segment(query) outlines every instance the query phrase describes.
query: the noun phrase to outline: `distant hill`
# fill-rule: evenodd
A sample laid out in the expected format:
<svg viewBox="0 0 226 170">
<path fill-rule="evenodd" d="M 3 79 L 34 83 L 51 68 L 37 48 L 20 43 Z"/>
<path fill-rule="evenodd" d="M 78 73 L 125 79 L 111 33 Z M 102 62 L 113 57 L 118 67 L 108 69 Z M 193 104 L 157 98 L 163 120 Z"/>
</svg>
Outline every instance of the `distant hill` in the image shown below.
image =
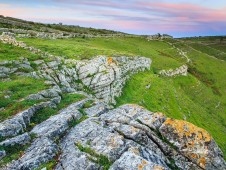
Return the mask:
<svg viewBox="0 0 226 170">
<path fill-rule="evenodd" d="M 0 16 L 0 27 L 5 28 L 23 29 L 27 30 L 31 30 L 48 32 L 52 32 L 52 33 L 61 31 L 71 33 L 90 34 L 94 35 L 99 34 L 126 34 L 121 32 L 111 30 L 103 29 L 99 29 L 82 27 L 73 25 L 65 25 L 61 23 L 55 24 L 46 24 L 30 21 L 9 17 L 5 17 L 1 15 Z"/>
</svg>

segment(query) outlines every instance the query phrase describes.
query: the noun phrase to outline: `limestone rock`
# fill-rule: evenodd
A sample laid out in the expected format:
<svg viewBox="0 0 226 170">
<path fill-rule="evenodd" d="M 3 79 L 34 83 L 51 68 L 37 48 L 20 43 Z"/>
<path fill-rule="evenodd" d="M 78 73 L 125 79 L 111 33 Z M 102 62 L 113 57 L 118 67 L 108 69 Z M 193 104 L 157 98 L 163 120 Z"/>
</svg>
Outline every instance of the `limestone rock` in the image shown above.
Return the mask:
<svg viewBox="0 0 226 170">
<path fill-rule="evenodd" d="M 53 159 L 56 154 L 58 153 L 59 149 L 58 147 L 53 141 L 46 137 L 41 137 L 43 138 L 37 138 L 32 144 L 25 152 L 23 156 L 17 160 L 12 162 L 7 168 L 7 170 L 15 170 L 30 169 L 34 169 L 39 167 L 40 165 Z"/>
<path fill-rule="evenodd" d="M 181 67 L 175 69 L 174 71 L 173 69 L 167 70 L 163 70 L 158 73 L 161 75 L 170 77 L 180 75 L 187 76 L 187 71 L 188 73 L 187 69 L 188 71 L 188 66 L 187 65 L 184 65 L 180 66 Z"/>
<path fill-rule="evenodd" d="M 163 124 L 160 128 L 160 133 L 169 140 L 169 142 L 173 144 L 178 148 L 180 152 L 191 160 L 196 163 L 201 167 L 205 169 L 224 169 L 226 166 L 225 162 L 223 158 L 223 154 L 218 147 L 215 142 L 209 134 L 209 133 L 202 129 L 197 127 L 190 123 L 185 121 L 179 120 L 170 119 L 168 118 Z"/>
<path fill-rule="evenodd" d="M 23 145 L 24 145 L 30 142 L 31 139 L 28 133 L 25 133 L 23 134 L 10 139 L 8 139 L 0 143 L 1 146 L 12 146 L 16 144 Z"/>
</svg>

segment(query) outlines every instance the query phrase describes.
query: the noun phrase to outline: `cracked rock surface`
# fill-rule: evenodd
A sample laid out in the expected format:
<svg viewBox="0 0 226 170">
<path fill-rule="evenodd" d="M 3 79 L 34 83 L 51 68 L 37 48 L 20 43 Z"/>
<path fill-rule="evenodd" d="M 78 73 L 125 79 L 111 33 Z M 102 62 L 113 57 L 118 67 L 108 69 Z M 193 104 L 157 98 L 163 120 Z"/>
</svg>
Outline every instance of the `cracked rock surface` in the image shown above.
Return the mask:
<svg viewBox="0 0 226 170">
<path fill-rule="evenodd" d="M 226 165 L 221 151 L 212 138 L 206 131 L 193 125 L 193 124 L 180 120 L 169 119 L 161 113 L 157 113 L 151 112 L 140 106 L 131 104 L 124 105 L 111 110 L 106 109 L 106 105 L 97 101 L 87 108 L 83 108 L 84 104 L 91 98 L 87 98 L 70 105 L 45 121 L 37 125 L 30 131 L 29 135 L 35 134 L 36 138 L 32 140 L 29 147 L 19 159 L 13 161 L 3 168 L 8 170 L 15 169 L 34 169 L 45 163 L 53 160 L 57 161 L 54 169 L 60 170 L 107 169 L 116 170 L 123 169 L 143 169 L 147 170 L 156 169 L 162 169 L 166 170 L 175 169 L 184 169 L 188 170 L 193 169 L 210 169 L 225 169 Z M 24 141 L 27 134 L 22 135 L 11 139 L 12 143 L 16 141 Z M 75 120 L 76 124 L 70 124 Z"/>
<path fill-rule="evenodd" d="M 39 92 L 35 94 L 31 94 L 25 99 L 32 100 L 45 100 L 45 101 L 34 105 L 26 110 L 19 112 L 12 117 L 0 123 L 0 148 L 0 159 L 7 157 L 8 153 L 6 147 L 21 146 L 28 146 L 20 154 L 19 158 L 1 167 L 0 169 L 9 170 L 32 170 L 42 167 L 51 162 L 55 162 L 53 169 L 60 170 L 103 170 L 107 169 L 114 170 L 168 170 L 172 169 L 191 170 L 226 170 L 226 164 L 222 152 L 213 139 L 206 131 L 186 121 L 178 120 L 167 118 L 164 114 L 157 112 L 151 112 L 140 106 L 131 104 L 127 104 L 111 110 L 110 104 L 115 102 L 114 98 L 121 95 L 123 86 L 128 78 L 139 71 L 143 71 L 150 68 L 151 60 L 143 57 L 128 57 L 124 56 L 118 57 L 99 56 L 90 60 L 83 60 L 81 61 L 63 58 L 51 55 L 33 47 L 28 47 L 24 42 L 17 42 L 12 33 L 4 33 L 0 38 L 1 41 L 20 47 L 49 58 L 52 61 L 45 61 L 41 59 L 33 62 L 37 65 L 36 69 L 32 68 L 32 64 L 26 59 L 0 62 L 0 79 L 9 79 L 12 74 L 26 76 L 30 76 L 39 79 L 46 79 L 45 83 L 51 85 L 50 88 Z M 39 110 L 47 107 L 56 108 L 57 104 L 61 103 L 61 94 L 66 93 L 78 93 L 79 89 L 84 91 L 80 93 L 87 97 L 80 101 L 73 103 L 37 124 L 29 128 L 32 118 Z M 25 68 L 31 71 L 25 73 L 16 71 L 20 68 Z M 93 92 L 89 96 L 85 92 Z"/>
</svg>

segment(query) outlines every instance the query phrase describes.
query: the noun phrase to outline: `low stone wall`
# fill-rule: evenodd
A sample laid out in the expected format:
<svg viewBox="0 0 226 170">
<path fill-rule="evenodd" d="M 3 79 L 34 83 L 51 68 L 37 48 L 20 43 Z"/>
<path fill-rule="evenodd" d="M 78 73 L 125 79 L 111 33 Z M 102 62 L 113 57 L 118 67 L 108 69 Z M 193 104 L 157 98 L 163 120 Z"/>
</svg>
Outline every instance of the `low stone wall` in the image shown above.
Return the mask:
<svg viewBox="0 0 226 170">
<path fill-rule="evenodd" d="M 16 41 L 16 40 L 12 35 L 4 33 L 0 38 L 1 41 L 26 49 L 30 50 L 31 52 L 39 54 L 43 56 L 43 58 L 47 57 L 53 61 L 47 62 L 41 59 L 41 60 L 34 61 L 37 67 L 35 71 L 31 66 L 30 62 L 26 59 L 22 59 L 17 61 L 6 61 L 0 63 L 0 77 L 5 78 L 9 77 L 10 74 L 17 74 L 27 76 L 31 76 L 35 78 L 45 78 L 48 82 L 48 83 L 61 88 L 63 92 L 73 92 L 73 91 L 86 89 L 88 92 L 92 92 L 96 98 L 101 99 L 107 103 L 111 103 L 115 104 L 115 98 L 121 95 L 123 86 L 128 78 L 139 71 L 143 71 L 146 69 L 150 69 L 151 61 L 149 58 L 141 57 L 131 57 L 121 56 L 117 57 L 99 56 L 90 60 L 83 60 L 63 59 L 63 57 L 54 56 L 48 53 L 44 53 L 40 50 L 33 47 L 28 47 L 25 43 Z M 17 72 L 20 68 L 24 68 L 30 73 Z M 12 63 L 12 67 L 11 68 L 10 63 Z"/>
<path fill-rule="evenodd" d="M 182 66 L 173 70 L 174 69 L 167 70 L 163 70 L 158 73 L 161 75 L 171 77 L 171 76 L 175 76 L 180 75 L 187 76 L 187 74 L 188 66 L 186 65 L 182 65 Z"/>
<path fill-rule="evenodd" d="M 78 37 L 89 38 L 108 37 L 119 37 L 124 36 L 126 35 L 120 34 L 100 34 L 96 35 L 90 34 L 86 34 L 76 33 L 55 31 L 56 32 L 43 32 L 31 30 L 18 29 L 0 28 L 0 33 L 9 32 L 16 34 L 15 36 L 16 36 L 19 38 L 33 38 L 50 39 L 65 39 Z"/>
</svg>

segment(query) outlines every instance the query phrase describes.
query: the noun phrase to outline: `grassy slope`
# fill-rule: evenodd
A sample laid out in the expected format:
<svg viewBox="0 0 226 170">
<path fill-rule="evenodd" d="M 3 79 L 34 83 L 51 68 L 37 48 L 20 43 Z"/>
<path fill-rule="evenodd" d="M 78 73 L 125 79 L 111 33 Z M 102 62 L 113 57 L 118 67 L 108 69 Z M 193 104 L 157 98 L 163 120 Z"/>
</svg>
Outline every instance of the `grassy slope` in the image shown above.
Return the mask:
<svg viewBox="0 0 226 170">
<path fill-rule="evenodd" d="M 61 103 L 58 106 L 57 104 L 57 108 L 53 109 L 54 108 L 44 108 L 40 110 L 31 118 L 31 122 L 29 126 L 28 126 L 26 130 L 30 130 L 37 124 L 38 124 L 52 116 L 56 114 L 62 109 L 73 103 L 83 99 L 85 98 L 85 96 L 78 94 L 64 94 L 62 97 Z M 12 160 L 16 160 L 23 155 L 24 151 L 31 145 L 29 144 L 28 144 L 24 146 L 22 145 L 17 145 L 4 147 L 0 148 L 6 150 L 7 156 L 8 157 L 4 157 L 1 161 L 0 159 L 0 168 L 4 165 L 12 161 Z M 56 163 L 56 161 L 55 163 L 54 161 L 47 164 L 45 165 L 50 168 Z M 31 137 L 32 139 L 32 136 Z M 34 137 L 35 139 L 35 136 Z"/>
<path fill-rule="evenodd" d="M 0 41 L 0 61 L 7 60 L 16 60 L 20 57 L 29 58 L 27 59 L 34 60 L 39 59 L 40 57 L 39 55 L 33 54 L 30 52 L 24 49 L 7 44 L 5 44 Z"/>
<path fill-rule="evenodd" d="M 25 77 L 11 77 L 12 81 L 4 82 L 0 81 L 0 109 L 1 107 L 5 108 L 4 110 L 0 111 L 0 121 L 1 121 L 19 112 L 20 111 L 24 110 L 30 106 L 31 106 L 40 101 L 31 101 L 23 100 L 23 98 L 24 98 L 30 94 L 33 94 L 38 92 L 48 87 L 49 86 L 45 85 L 43 80 L 38 80 L 33 78 Z"/>
<path fill-rule="evenodd" d="M 4 110 L 0 111 L 0 121 L 2 121 L 19 112 L 20 111 L 24 110 L 33 105 L 42 101 L 31 101 L 23 100 L 23 97 L 24 98 L 30 94 L 33 94 L 38 92 L 44 89 L 48 88 L 48 86 L 44 84 L 44 80 L 39 80 L 27 77 L 10 76 L 11 80 L 12 81 L 8 81 L 4 82 L 0 80 L 0 108 L 4 108 Z M 0 42 L 0 61 L 9 60 L 17 60 L 21 57 L 27 58 L 31 61 L 35 60 L 40 59 L 40 56 L 32 53 L 24 49 Z M 20 69 L 17 71 L 25 71 L 27 70 Z"/>
<path fill-rule="evenodd" d="M 126 34 L 124 33 L 118 32 L 116 31 L 103 29 L 99 29 L 84 27 L 77 26 L 71 25 L 50 24 L 45 24 L 36 22 L 28 21 L 16 18 L 0 16 L 0 27 L 5 28 L 23 29 L 28 30 L 32 30 L 49 32 L 50 30 L 54 32 L 64 31 L 68 32 L 84 34 L 95 34 L 93 35 L 100 34 Z M 8 19 L 6 20 L 11 21 L 15 22 L 13 24 L 10 22 L 7 23 L 1 22 L 1 19 Z"/>
<path fill-rule="evenodd" d="M 44 51 L 47 51 L 53 54 L 63 56 L 67 56 L 68 58 L 81 59 L 88 59 L 94 56 L 99 55 L 105 55 L 109 56 L 122 55 L 132 56 L 137 55 L 142 56 L 149 57 L 153 60 L 154 66 L 160 69 L 165 68 L 174 68 L 182 64 L 185 60 L 179 57 L 177 53 L 173 50 L 171 48 L 168 44 L 164 42 L 154 41 L 147 43 L 146 39 L 142 38 L 130 38 L 104 38 L 82 39 L 83 38 L 56 40 L 32 39 L 21 39 L 29 45 L 39 48 Z M 160 53 L 160 51 L 168 55 L 167 57 Z"/>
<path fill-rule="evenodd" d="M 182 119 L 186 116 L 186 119 L 198 126 L 202 127 L 211 133 L 225 154 L 226 152 L 226 123 L 225 110 L 226 112 L 225 95 L 226 97 L 225 83 L 226 63 L 217 59 L 217 54 L 211 51 L 211 55 L 215 56 L 216 58 L 210 57 L 209 51 L 207 51 L 200 46 L 201 50 L 194 49 L 190 42 L 174 41 L 175 46 L 186 51 L 189 57 L 193 61 L 189 65 L 190 74 L 186 77 L 181 76 L 173 78 L 167 78 L 156 76 L 156 71 L 163 69 L 175 68 L 185 63 L 185 59 L 180 56 L 177 51 L 165 42 L 155 41 L 147 41 L 143 38 L 102 38 L 88 39 L 76 38 L 78 39 L 58 40 L 26 39 L 22 39 L 28 44 L 57 55 L 66 56 L 70 58 L 80 59 L 89 58 L 96 55 L 104 55 L 111 56 L 118 55 L 141 56 L 150 57 L 153 61 L 151 71 L 140 73 L 132 77 L 125 86 L 123 95 L 117 99 L 119 105 L 126 103 L 136 103 L 144 106 L 152 111 L 161 111 L 170 117 Z M 150 89 L 146 89 L 146 84 L 151 84 Z M 191 43 L 199 43 L 199 41 L 195 40 Z"/>
</svg>

